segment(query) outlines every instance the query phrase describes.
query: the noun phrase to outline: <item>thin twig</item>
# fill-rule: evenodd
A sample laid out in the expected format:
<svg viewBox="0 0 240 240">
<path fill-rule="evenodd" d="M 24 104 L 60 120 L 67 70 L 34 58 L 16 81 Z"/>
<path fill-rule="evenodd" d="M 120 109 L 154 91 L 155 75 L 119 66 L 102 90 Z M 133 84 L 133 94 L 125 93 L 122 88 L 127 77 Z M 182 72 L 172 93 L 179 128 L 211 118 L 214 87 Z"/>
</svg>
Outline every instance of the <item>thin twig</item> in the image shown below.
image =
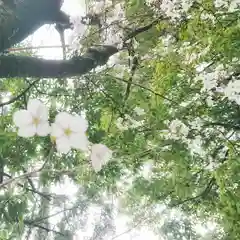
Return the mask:
<svg viewBox="0 0 240 240">
<path fill-rule="evenodd" d="M 155 95 L 160 97 L 164 99 L 177 105 L 179 105 L 179 103 L 173 100 L 168 98 L 161 94 L 156 92 L 155 91 L 140 84 L 132 82 L 132 85 L 138 86 L 139 87 L 152 93 Z M 114 76 L 110 74 L 105 74 L 119 81 L 121 81 L 127 83 L 128 83 L 128 81 L 124 79 Z"/>
<path fill-rule="evenodd" d="M 194 201 L 198 199 L 206 196 L 211 190 L 216 181 L 214 177 L 212 178 L 211 179 L 204 190 L 199 194 L 194 197 L 191 197 L 179 202 L 175 204 L 171 204 L 170 206 L 171 208 L 175 207 L 179 207 L 181 205 L 185 204 L 187 202 Z"/>
<path fill-rule="evenodd" d="M 6 186 L 7 185 L 8 185 L 16 181 L 26 177 L 30 177 L 35 174 L 41 171 L 42 170 L 41 168 L 30 172 L 28 172 L 19 176 L 9 179 L 5 181 L 1 184 L 0 185 L 0 189 Z"/>
<path fill-rule="evenodd" d="M 26 187 L 22 184 L 21 183 L 17 183 L 18 186 L 24 188 L 24 189 L 33 193 L 35 193 L 49 200 L 50 202 L 51 198 L 51 195 L 49 194 L 45 194 L 41 192 L 36 189 L 33 189 Z M 4 176 L 8 176 L 7 177 L 12 179 L 12 176 L 6 173 L 3 173 Z"/>
<path fill-rule="evenodd" d="M 12 103 L 13 103 L 18 100 L 28 92 L 40 79 L 38 79 L 34 81 L 30 84 L 29 85 L 29 86 L 18 95 L 14 97 L 8 101 L 3 103 L 0 103 L 0 107 L 11 104 Z"/>
<path fill-rule="evenodd" d="M 53 152 L 53 148 L 51 148 L 48 155 L 46 160 L 41 167 L 41 168 L 38 169 L 30 172 L 25 173 L 19 176 L 12 178 L 8 180 L 7 180 L 0 184 L 0 189 L 14 182 L 23 178 L 31 177 L 35 174 L 41 172 L 44 168 L 46 164 L 50 158 Z"/>
<path fill-rule="evenodd" d="M 66 235 L 58 231 L 51 229 L 48 228 L 37 224 L 31 221 L 25 220 L 23 220 L 23 223 L 29 226 L 38 228 L 46 231 L 47 232 L 52 232 L 59 235 L 64 236 Z"/>
</svg>

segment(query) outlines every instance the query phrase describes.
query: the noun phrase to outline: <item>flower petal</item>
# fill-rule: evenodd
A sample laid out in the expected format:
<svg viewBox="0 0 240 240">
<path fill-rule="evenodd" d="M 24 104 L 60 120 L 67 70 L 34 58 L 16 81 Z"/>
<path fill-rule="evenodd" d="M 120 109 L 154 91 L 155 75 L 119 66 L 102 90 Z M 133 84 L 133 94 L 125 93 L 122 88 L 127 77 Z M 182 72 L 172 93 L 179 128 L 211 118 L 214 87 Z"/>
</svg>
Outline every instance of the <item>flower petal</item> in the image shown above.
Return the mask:
<svg viewBox="0 0 240 240">
<path fill-rule="evenodd" d="M 36 131 L 36 127 L 33 125 L 27 125 L 29 126 L 20 127 L 18 131 L 18 135 L 21 137 L 31 137 L 35 135 Z"/>
<path fill-rule="evenodd" d="M 88 128 L 88 124 L 87 120 L 78 115 L 76 116 L 72 116 L 72 119 L 70 123 L 70 129 L 75 132 L 86 132 L 87 128 Z"/>
<path fill-rule="evenodd" d="M 16 111 L 13 115 L 13 121 L 14 123 L 17 127 L 26 126 L 30 124 L 31 124 L 32 120 L 32 117 L 29 111 L 27 110 L 18 110 L 20 111 Z"/>
<path fill-rule="evenodd" d="M 98 161 L 98 159 L 91 155 L 91 164 L 93 168 L 95 171 L 95 172 L 99 172 L 102 168 L 103 163 L 102 165 L 101 161 Z"/>
<path fill-rule="evenodd" d="M 62 127 L 55 123 L 51 124 L 51 136 L 53 136 L 57 138 L 62 137 L 64 134 L 64 129 Z"/>
<path fill-rule="evenodd" d="M 64 137 L 60 137 L 62 138 L 58 138 L 57 137 L 56 142 L 57 151 L 61 153 L 67 154 L 71 149 L 70 143 L 68 139 Z"/>
<path fill-rule="evenodd" d="M 83 134 L 76 133 L 72 133 L 69 138 L 70 144 L 72 148 L 78 149 L 83 151 L 87 151 L 88 149 L 89 143 L 88 139 L 86 135 L 82 133 Z"/>
<path fill-rule="evenodd" d="M 72 117 L 69 113 L 65 112 L 62 112 L 58 113 L 55 119 L 55 123 L 59 125 L 63 128 L 68 128 L 71 121 L 72 121 Z"/>
<path fill-rule="evenodd" d="M 33 115 L 31 116 L 37 117 L 42 120 L 48 120 L 48 109 L 40 100 L 36 99 L 30 99 L 28 102 L 27 108 L 29 112 Z"/>
<path fill-rule="evenodd" d="M 48 122 L 43 122 L 41 123 L 37 126 L 37 127 L 36 131 L 38 136 L 47 136 L 50 132 L 50 127 Z"/>
<path fill-rule="evenodd" d="M 102 166 L 103 166 L 111 159 L 112 155 L 112 151 L 104 145 L 102 144 L 94 144 L 92 147 L 91 155 L 90 158 L 92 166 L 96 172 L 101 170 Z"/>
</svg>

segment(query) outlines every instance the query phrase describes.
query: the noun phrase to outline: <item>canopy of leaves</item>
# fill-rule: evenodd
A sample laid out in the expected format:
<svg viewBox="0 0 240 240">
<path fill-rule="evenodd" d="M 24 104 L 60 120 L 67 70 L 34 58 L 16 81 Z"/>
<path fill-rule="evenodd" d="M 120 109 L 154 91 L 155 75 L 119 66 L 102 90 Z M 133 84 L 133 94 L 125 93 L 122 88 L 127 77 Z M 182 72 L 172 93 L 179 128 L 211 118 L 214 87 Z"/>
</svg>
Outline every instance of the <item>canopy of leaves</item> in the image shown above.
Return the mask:
<svg viewBox="0 0 240 240">
<path fill-rule="evenodd" d="M 51 239 L 71 239 L 75 231 L 80 228 L 84 229 L 88 218 L 88 211 L 93 205 L 100 210 L 99 221 L 96 221 L 91 239 L 115 239 L 114 212 L 113 204 L 109 204 L 109 198 L 117 199 L 119 211 L 132 217 L 133 226 L 138 227 L 143 223 L 148 225 L 157 235 L 167 240 L 194 239 L 240 240 L 240 169 L 239 146 L 240 112 L 238 97 L 240 91 L 235 87 L 235 95 L 230 97 L 226 94 L 229 83 L 239 81 L 240 38 L 239 9 L 230 12 L 223 6 L 218 8 L 214 2 L 209 0 L 193 1 L 189 9 L 176 21 L 162 12 L 159 1 L 112 1 L 112 8 L 120 3 L 124 11 L 124 19 L 116 20 L 113 24 L 118 32 L 122 32 L 122 39 L 127 39 L 120 51 L 111 57 L 104 67 L 97 67 L 84 75 L 67 79 L 21 78 L 0 78 L 1 99 L 0 136 L 0 161 L 4 183 L 0 185 L 0 239 L 17 239 L 34 234 L 41 239 L 47 236 Z M 114 158 L 97 174 L 92 170 L 84 154 L 73 150 L 67 155 L 61 155 L 52 150 L 52 143 L 49 137 L 22 138 L 17 135 L 12 120 L 12 115 L 17 109 L 26 108 L 26 103 L 29 98 L 38 98 L 50 107 L 50 118 L 54 119 L 57 112 L 64 111 L 85 115 L 89 123 L 88 136 L 91 142 L 105 144 L 114 151 Z M 76 197 L 70 205 L 64 194 L 56 196 L 51 189 L 53 185 L 65 182 L 66 178 L 78 186 Z M 101 29 L 90 26 L 85 38 L 80 40 L 83 48 L 88 48 L 89 44 L 104 43 L 101 33 L 110 25 L 103 25 Z M 41 163 L 45 163 L 44 168 L 35 179 L 30 175 L 18 181 L 8 181 L 31 170 Z M 52 208 L 60 217 L 56 228 L 51 227 Z M 102 13 L 102 19 L 111 18 L 111 8 Z"/>
</svg>

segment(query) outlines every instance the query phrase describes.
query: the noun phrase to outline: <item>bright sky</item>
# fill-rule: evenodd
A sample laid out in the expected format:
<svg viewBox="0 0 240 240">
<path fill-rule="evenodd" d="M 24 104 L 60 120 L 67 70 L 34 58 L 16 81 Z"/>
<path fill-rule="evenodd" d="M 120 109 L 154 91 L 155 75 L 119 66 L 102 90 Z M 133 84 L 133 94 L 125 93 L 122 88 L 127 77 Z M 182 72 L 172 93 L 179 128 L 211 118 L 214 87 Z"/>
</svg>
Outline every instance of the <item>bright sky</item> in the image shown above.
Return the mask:
<svg viewBox="0 0 240 240">
<path fill-rule="evenodd" d="M 117 240 L 144 240 L 148 239 L 150 240 L 161 239 L 155 236 L 143 226 L 141 230 L 135 230 L 134 228 L 130 231 L 131 227 L 127 223 L 127 217 L 123 216 L 118 216 L 115 222 L 117 229 L 116 233 L 112 239 Z M 45 25 L 28 38 L 32 43 L 33 46 L 50 46 L 61 45 L 59 36 L 53 26 Z M 71 15 L 78 16 L 84 16 L 86 8 L 84 0 L 65 0 L 62 9 L 66 12 Z M 49 59 L 62 59 L 62 48 L 44 48 L 37 51 L 38 56 L 43 57 Z M 77 191 L 77 187 L 68 181 L 67 183 L 60 185 L 54 187 L 54 193 L 61 194 L 68 189 L 68 194 L 73 201 L 75 195 Z M 89 221 L 89 226 L 85 232 L 79 231 L 75 240 L 84 240 L 86 236 L 91 236 L 92 229 L 92 225 L 91 223 L 94 217 L 97 213 L 97 208 L 92 208 Z M 59 216 L 51 219 L 53 223 L 57 223 Z"/>
</svg>

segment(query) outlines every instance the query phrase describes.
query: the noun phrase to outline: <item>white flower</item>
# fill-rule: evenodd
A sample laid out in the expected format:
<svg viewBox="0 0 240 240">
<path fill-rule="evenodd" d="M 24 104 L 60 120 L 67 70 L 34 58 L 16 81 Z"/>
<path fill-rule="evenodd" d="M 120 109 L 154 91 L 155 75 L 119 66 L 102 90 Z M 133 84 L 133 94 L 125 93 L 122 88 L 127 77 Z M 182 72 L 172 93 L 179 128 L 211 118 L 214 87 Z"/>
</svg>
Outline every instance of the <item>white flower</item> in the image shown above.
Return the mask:
<svg viewBox="0 0 240 240">
<path fill-rule="evenodd" d="M 145 114 L 145 113 L 144 109 L 143 109 L 139 107 L 135 107 L 134 110 L 137 115 L 141 116 Z"/>
<path fill-rule="evenodd" d="M 100 171 L 103 166 L 110 160 L 112 156 L 112 152 L 109 148 L 102 144 L 94 144 L 92 147 L 91 151 L 91 155 L 90 158 L 92 166 L 96 172 Z"/>
<path fill-rule="evenodd" d="M 95 2 L 91 10 L 90 10 L 92 14 L 96 13 L 94 14 L 100 14 L 103 10 L 105 6 L 105 1 L 101 1 L 99 2 Z"/>
<path fill-rule="evenodd" d="M 226 97 L 231 101 L 235 101 L 238 104 L 240 104 L 240 84 L 238 80 L 232 80 L 232 82 L 231 80 L 225 88 L 224 88 L 223 92 Z"/>
<path fill-rule="evenodd" d="M 222 8 L 223 7 L 224 8 L 228 6 L 228 1 L 224 0 L 215 0 L 214 3 L 215 7 L 218 8 Z"/>
<path fill-rule="evenodd" d="M 230 81 L 225 89 L 224 93 L 225 93 L 226 96 L 230 95 L 231 97 L 232 93 L 240 93 L 240 84 L 239 80 L 233 80 L 235 81 Z"/>
<path fill-rule="evenodd" d="M 189 124 L 191 127 L 191 129 L 194 129 L 198 131 L 202 131 L 201 130 L 203 126 L 203 119 L 199 117 L 195 117 L 194 120 L 189 122 Z"/>
<path fill-rule="evenodd" d="M 62 112 L 57 115 L 55 119 L 55 123 L 52 124 L 51 134 L 52 138 L 56 141 L 56 146 L 58 151 L 62 153 L 68 153 L 71 149 L 72 148 L 78 149 L 83 151 L 87 151 L 88 149 L 88 145 L 89 143 L 86 135 L 86 131 L 88 127 L 88 122 L 83 118 L 79 116 L 74 116 L 65 112 Z"/>
<path fill-rule="evenodd" d="M 191 0 L 182 0 L 181 3 L 183 11 L 188 12 L 188 11 L 193 4 L 193 1 Z"/>
<path fill-rule="evenodd" d="M 215 73 L 206 73 L 203 77 L 203 81 L 204 89 L 209 90 L 210 90 L 216 87 L 217 85 L 217 79 L 215 77 Z"/>
<path fill-rule="evenodd" d="M 240 5 L 240 1 L 238 0 L 232 0 L 230 3 L 228 10 L 228 12 L 233 12 L 239 10 Z"/>
<path fill-rule="evenodd" d="M 124 121 L 124 119 L 120 117 L 116 120 L 116 125 L 119 130 L 123 131 L 128 130 L 130 126 L 128 125 L 126 121 Z"/>
<path fill-rule="evenodd" d="M 40 101 L 36 99 L 30 99 L 28 102 L 27 106 L 27 110 L 20 110 L 14 113 L 13 117 L 13 121 L 18 128 L 18 135 L 22 137 L 31 137 L 35 135 L 36 134 L 40 136 L 44 136 L 48 135 L 50 131 L 50 127 L 48 121 L 48 110 L 46 106 Z"/>
<path fill-rule="evenodd" d="M 201 136 L 196 136 L 195 138 L 188 141 L 188 147 L 191 153 L 191 154 L 195 155 L 193 154 L 198 154 L 202 156 L 206 153 L 205 152 L 202 146 L 202 141 Z"/>
<path fill-rule="evenodd" d="M 208 62 L 203 62 L 199 64 L 196 66 L 196 72 L 198 73 L 202 73 L 200 72 L 204 71 L 205 67 L 206 69 L 209 64 Z"/>
<path fill-rule="evenodd" d="M 205 101 L 206 101 L 207 106 L 210 107 L 214 106 L 214 101 L 213 101 L 211 96 L 208 96 Z"/>
<path fill-rule="evenodd" d="M 184 138 L 187 137 L 188 133 L 189 133 L 189 129 L 184 123 L 177 119 L 175 120 L 174 120 L 170 123 L 169 128 L 171 133 L 173 137 L 176 137 L 176 139 L 181 136 L 182 137 Z"/>
<path fill-rule="evenodd" d="M 73 50 L 79 50 L 80 46 L 80 40 L 84 35 L 87 30 L 87 25 L 83 24 L 81 20 L 83 19 L 79 16 L 71 16 L 70 21 L 72 23 L 73 27 L 73 29 L 69 37 L 68 42 L 68 43 Z"/>
</svg>

